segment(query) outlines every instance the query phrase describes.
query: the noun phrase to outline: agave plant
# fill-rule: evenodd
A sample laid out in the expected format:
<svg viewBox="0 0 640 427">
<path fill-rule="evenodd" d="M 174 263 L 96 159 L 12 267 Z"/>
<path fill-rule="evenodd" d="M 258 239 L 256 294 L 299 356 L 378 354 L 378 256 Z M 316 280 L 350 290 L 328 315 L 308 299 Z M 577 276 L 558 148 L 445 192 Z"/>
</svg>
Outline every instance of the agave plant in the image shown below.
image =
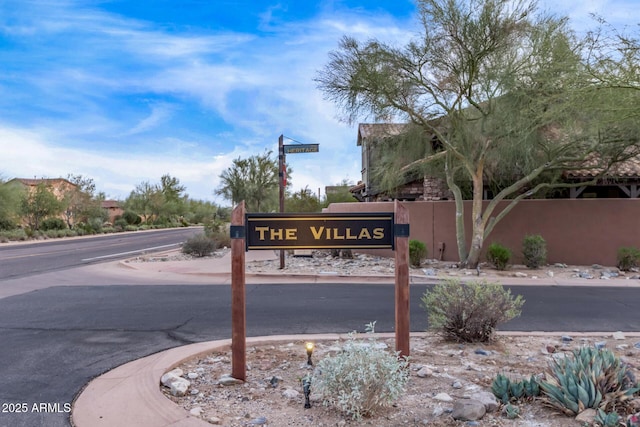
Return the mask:
<svg viewBox="0 0 640 427">
<path fill-rule="evenodd" d="M 604 427 L 618 427 L 620 420 L 620 416 L 615 412 L 606 413 L 600 409 L 598 409 L 594 420 L 597 425 Z"/>
<path fill-rule="evenodd" d="M 540 396 L 540 386 L 537 378 L 533 374 L 529 380 L 523 380 L 524 395 L 528 398 L 532 398 Z"/>
<path fill-rule="evenodd" d="M 547 403 L 568 415 L 575 415 L 587 408 L 610 410 L 617 409 L 626 405 L 640 389 L 636 385 L 633 376 L 627 366 L 608 349 L 598 349 L 591 347 L 584 347 L 572 351 L 571 355 L 554 361 L 550 366 L 551 370 L 546 376 L 546 380 L 539 383 Z"/>
<path fill-rule="evenodd" d="M 510 379 L 503 374 L 499 373 L 493 381 L 491 388 L 493 394 L 504 404 L 508 404 L 510 400 L 510 391 L 511 383 Z"/>
</svg>

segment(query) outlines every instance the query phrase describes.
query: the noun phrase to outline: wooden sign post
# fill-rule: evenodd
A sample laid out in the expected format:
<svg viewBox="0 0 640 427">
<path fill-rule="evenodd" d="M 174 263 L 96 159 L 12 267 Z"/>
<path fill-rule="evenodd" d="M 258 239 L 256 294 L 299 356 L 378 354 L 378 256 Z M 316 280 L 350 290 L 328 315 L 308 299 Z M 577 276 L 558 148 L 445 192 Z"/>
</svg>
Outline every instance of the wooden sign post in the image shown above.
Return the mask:
<svg viewBox="0 0 640 427">
<path fill-rule="evenodd" d="M 394 234 L 395 239 L 395 329 L 396 351 L 402 356 L 410 356 L 410 311 L 409 304 L 410 300 L 409 283 L 409 246 L 408 242 L 409 238 L 409 214 L 407 208 L 396 200 L 394 203 L 395 225 L 396 229 Z"/>
<path fill-rule="evenodd" d="M 244 224 L 245 218 L 245 204 L 243 200 L 232 212 L 232 218 L 230 234 L 231 236 L 231 271 L 232 275 L 231 288 L 232 296 L 231 300 L 232 308 L 232 377 L 244 381 L 246 380 L 246 314 L 245 291 L 245 228 Z"/>
<path fill-rule="evenodd" d="M 395 253 L 395 328 L 396 350 L 402 356 L 410 356 L 409 271 L 409 214 L 406 207 L 396 200 L 393 213 L 328 213 L 306 214 L 246 214 L 244 201 L 233 210 L 230 233 L 231 237 L 232 307 L 232 377 L 246 381 L 246 323 L 245 282 L 245 251 L 257 249 L 269 250 L 300 249 L 393 249 Z"/>
</svg>

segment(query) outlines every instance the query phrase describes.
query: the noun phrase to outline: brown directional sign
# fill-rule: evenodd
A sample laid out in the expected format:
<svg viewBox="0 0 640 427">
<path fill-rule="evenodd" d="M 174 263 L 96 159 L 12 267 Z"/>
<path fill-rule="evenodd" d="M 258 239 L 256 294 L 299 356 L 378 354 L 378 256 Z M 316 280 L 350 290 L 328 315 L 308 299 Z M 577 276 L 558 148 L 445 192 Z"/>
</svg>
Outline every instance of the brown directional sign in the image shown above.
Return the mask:
<svg viewBox="0 0 640 427">
<path fill-rule="evenodd" d="M 284 152 L 285 154 L 306 153 L 314 153 L 319 152 L 319 144 L 293 144 L 289 145 L 283 145 Z"/>
<path fill-rule="evenodd" d="M 394 213 L 371 213 L 363 214 L 335 213 L 333 214 L 245 214 L 246 246 L 247 250 L 262 249 L 365 249 L 394 249 Z"/>
</svg>

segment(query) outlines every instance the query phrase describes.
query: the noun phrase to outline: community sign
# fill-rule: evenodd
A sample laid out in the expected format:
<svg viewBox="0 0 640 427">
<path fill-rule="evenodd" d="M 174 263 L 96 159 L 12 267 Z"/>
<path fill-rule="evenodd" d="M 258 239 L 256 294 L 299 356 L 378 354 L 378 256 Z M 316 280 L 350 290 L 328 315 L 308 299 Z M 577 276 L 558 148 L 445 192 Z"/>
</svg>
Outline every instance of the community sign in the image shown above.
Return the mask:
<svg viewBox="0 0 640 427">
<path fill-rule="evenodd" d="M 246 250 L 262 249 L 394 249 L 394 213 L 368 213 L 364 214 L 344 213 L 334 213 L 330 214 L 245 214 Z"/>
</svg>

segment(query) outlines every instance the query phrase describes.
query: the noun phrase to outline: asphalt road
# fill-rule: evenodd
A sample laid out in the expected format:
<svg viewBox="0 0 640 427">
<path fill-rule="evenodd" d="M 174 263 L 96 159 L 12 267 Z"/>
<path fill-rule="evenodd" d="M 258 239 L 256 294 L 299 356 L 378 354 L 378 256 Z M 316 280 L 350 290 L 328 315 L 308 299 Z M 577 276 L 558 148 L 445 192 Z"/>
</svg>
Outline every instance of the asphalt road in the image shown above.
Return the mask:
<svg viewBox="0 0 640 427">
<path fill-rule="evenodd" d="M 57 286 L 0 299 L 0 379 L 0 426 L 69 426 L 69 414 L 65 410 L 86 383 L 96 376 L 124 363 L 165 349 L 189 343 L 230 337 L 230 290 L 228 286 L 193 285 Z M 376 320 L 378 332 L 392 332 L 394 323 L 394 290 L 391 284 L 273 284 L 275 285 L 247 285 L 247 335 L 298 334 L 363 330 L 365 323 Z M 502 327 L 509 330 L 592 331 L 639 331 L 640 323 L 637 308 L 640 304 L 640 294 L 633 288 L 519 287 L 511 289 L 514 294 L 521 294 L 527 299 L 522 316 Z M 428 328 L 426 314 L 420 306 L 420 298 L 428 285 L 411 285 L 411 331 L 422 331 Z M 22 280 L 46 280 L 47 274 Z M 43 403 L 48 412 L 33 411 Z M 15 413 L 16 408 L 25 407 L 27 412 Z"/>
<path fill-rule="evenodd" d="M 195 234 L 202 232 L 202 228 L 198 227 L 165 229 L 131 233 L 121 233 L 70 239 L 55 239 L 34 243 L 10 244 L 0 244 L 0 280 L 12 278 L 16 278 L 98 262 L 108 261 L 130 257 L 138 253 L 169 249 L 177 246 Z"/>
</svg>

